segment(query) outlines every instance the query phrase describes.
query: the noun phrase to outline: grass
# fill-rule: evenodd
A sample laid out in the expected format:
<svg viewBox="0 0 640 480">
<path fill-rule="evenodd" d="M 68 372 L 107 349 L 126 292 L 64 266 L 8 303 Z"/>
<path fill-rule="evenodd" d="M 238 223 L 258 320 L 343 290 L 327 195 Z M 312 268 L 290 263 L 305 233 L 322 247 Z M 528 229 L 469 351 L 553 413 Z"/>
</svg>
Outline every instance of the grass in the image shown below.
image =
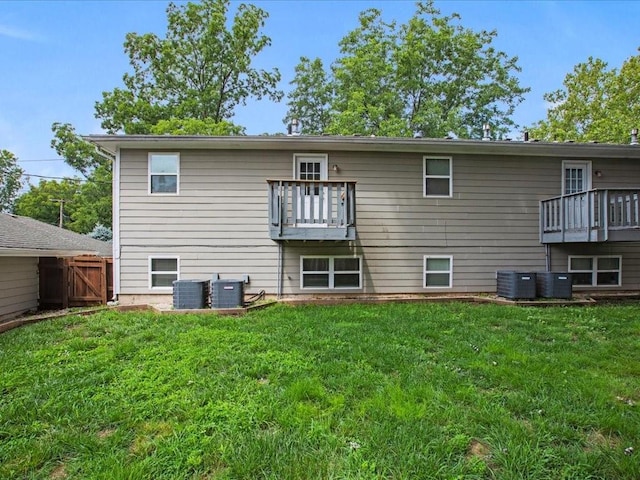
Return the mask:
<svg viewBox="0 0 640 480">
<path fill-rule="evenodd" d="M 640 309 L 639 305 L 543 309 L 461 304 L 390 304 L 368 305 L 288 307 L 280 305 L 239 318 L 209 316 L 103 312 L 89 317 L 70 316 L 17 329 L 0 336 L 0 478 L 53 479 L 514 479 L 640 479 L 640 366 Z"/>
</svg>

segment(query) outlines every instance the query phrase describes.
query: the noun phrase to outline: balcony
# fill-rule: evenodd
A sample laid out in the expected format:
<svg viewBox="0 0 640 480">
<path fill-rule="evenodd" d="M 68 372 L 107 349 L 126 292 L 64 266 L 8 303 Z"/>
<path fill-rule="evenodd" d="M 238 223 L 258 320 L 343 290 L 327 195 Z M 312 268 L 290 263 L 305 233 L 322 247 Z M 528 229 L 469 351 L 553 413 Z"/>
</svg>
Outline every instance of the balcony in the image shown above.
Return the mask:
<svg viewBox="0 0 640 480">
<path fill-rule="evenodd" d="M 640 189 L 596 189 L 589 191 L 557 197 L 542 201 L 540 205 L 540 237 L 541 243 L 591 242 L 609 242 L 640 241 L 639 203 Z"/>
<path fill-rule="evenodd" d="M 267 180 L 269 187 L 269 227 L 271 240 L 355 240 L 356 236 L 355 224 L 356 214 L 356 183 L 347 181 Z"/>
</svg>

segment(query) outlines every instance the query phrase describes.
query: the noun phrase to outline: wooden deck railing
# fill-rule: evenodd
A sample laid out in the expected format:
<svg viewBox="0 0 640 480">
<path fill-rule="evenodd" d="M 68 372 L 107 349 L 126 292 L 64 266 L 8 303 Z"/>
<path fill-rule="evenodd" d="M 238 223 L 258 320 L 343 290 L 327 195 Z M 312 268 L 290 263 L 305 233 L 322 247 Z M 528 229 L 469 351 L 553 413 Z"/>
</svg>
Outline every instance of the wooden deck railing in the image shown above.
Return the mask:
<svg viewBox="0 0 640 480">
<path fill-rule="evenodd" d="M 635 241 L 640 240 L 640 189 L 595 189 L 589 191 L 566 195 L 542 201 L 540 205 L 540 234 L 542 243 L 583 242 L 622 241 Z"/>
<path fill-rule="evenodd" d="M 318 181 L 296 180 L 267 180 L 269 187 L 269 221 L 271 238 L 275 240 L 283 239 L 318 240 L 355 240 L 356 200 L 356 182 L 350 181 Z"/>
</svg>

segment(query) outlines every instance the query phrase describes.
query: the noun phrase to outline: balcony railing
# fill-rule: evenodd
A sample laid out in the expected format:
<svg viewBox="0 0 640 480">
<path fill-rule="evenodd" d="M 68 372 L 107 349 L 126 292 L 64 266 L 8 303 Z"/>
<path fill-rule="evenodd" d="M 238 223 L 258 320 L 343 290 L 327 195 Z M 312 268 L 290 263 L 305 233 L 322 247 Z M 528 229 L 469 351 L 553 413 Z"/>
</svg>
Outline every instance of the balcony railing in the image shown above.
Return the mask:
<svg viewBox="0 0 640 480">
<path fill-rule="evenodd" d="M 271 180 L 267 180 L 269 187 L 269 221 L 270 235 L 273 240 L 354 240 L 356 236 L 356 183 L 349 181 Z"/>
<path fill-rule="evenodd" d="M 540 205 L 540 235 L 542 243 L 585 242 L 640 241 L 640 189 L 596 189 L 589 191 L 562 196 L 542 201 Z"/>
</svg>

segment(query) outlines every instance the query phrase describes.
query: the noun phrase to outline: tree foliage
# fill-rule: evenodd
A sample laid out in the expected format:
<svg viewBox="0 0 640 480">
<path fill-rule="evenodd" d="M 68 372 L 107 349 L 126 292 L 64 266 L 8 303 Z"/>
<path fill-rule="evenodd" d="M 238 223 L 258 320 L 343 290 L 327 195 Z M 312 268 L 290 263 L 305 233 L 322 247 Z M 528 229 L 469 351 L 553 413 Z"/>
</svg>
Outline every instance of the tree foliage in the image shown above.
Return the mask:
<svg viewBox="0 0 640 480">
<path fill-rule="evenodd" d="M 63 200 L 63 227 L 79 233 L 89 233 L 98 224 L 102 224 L 111 229 L 112 223 L 112 212 L 111 185 L 110 180 L 111 172 L 102 167 L 96 168 L 91 177 L 85 180 L 75 178 L 58 181 L 54 180 L 43 180 L 37 185 L 31 185 L 28 191 L 24 193 L 16 200 L 14 211 L 19 215 L 30 217 L 54 225 L 59 225 L 60 201 Z"/>
<path fill-rule="evenodd" d="M 159 135 L 169 134 L 172 135 L 204 135 L 219 136 L 244 135 L 244 128 L 236 125 L 231 122 L 224 120 L 217 122 L 212 119 L 180 119 L 172 118 L 167 120 L 161 120 L 156 124 L 151 127 L 149 133 Z"/>
<path fill-rule="evenodd" d="M 40 221 L 53 225 L 59 225 L 60 203 L 61 199 L 63 202 L 63 225 L 68 227 L 71 219 L 73 200 L 80 188 L 80 179 L 66 179 L 61 181 L 51 180 L 41 180 L 38 185 L 30 185 L 29 190 L 20 196 L 16 201 L 14 210 L 16 214 L 33 218 Z"/>
<path fill-rule="evenodd" d="M 69 165 L 80 172 L 86 178 L 90 177 L 96 168 L 111 169 L 112 160 L 112 156 L 97 149 L 96 146 L 84 140 L 76 133 L 75 129 L 71 124 L 55 122 L 52 126 L 54 137 L 51 142 L 51 146 L 65 161 Z"/>
<path fill-rule="evenodd" d="M 112 241 L 113 233 L 111 229 L 99 223 L 98 223 L 88 235 L 92 238 L 99 240 L 108 242 Z"/>
<path fill-rule="evenodd" d="M 108 227 L 112 226 L 112 158 L 104 152 L 97 150 L 95 146 L 85 141 L 76 134 L 75 130 L 70 124 L 54 123 L 52 127 L 54 135 L 51 145 L 66 162 L 81 173 L 84 178 L 65 179 L 61 181 L 43 180 L 37 185 L 31 185 L 29 190 L 20 196 L 16 202 L 15 213 L 59 226 L 60 206 L 59 200 L 63 200 L 63 226 L 79 233 L 88 233 L 99 223 Z"/>
<path fill-rule="evenodd" d="M 23 184 L 23 177 L 24 171 L 17 164 L 17 159 L 14 154 L 6 150 L 0 150 L 0 212 L 11 212 L 16 198 Z"/>
<path fill-rule="evenodd" d="M 640 55 L 635 55 L 624 61 L 620 69 L 608 69 L 608 64 L 602 60 L 591 57 L 585 62 L 575 66 L 572 72 L 567 74 L 563 83 L 564 87 L 544 95 L 544 99 L 551 105 L 547 112 L 547 118 L 539 122 L 531 128 L 530 133 L 533 138 L 549 141 L 561 141 L 570 140 L 582 142 L 593 141 L 613 143 L 628 143 L 631 129 L 640 127 Z"/>
<path fill-rule="evenodd" d="M 123 76 L 124 88 L 117 88 L 110 92 L 104 92 L 102 101 L 96 103 L 96 117 L 102 120 L 102 127 L 109 133 L 124 132 L 130 134 L 149 133 L 161 120 L 182 119 L 194 119 L 216 123 L 232 118 L 236 106 L 245 104 L 247 99 L 267 97 L 277 101 L 283 96 L 276 87 L 281 75 L 276 68 L 270 71 L 253 68 L 252 63 L 255 56 L 271 43 L 271 39 L 260 32 L 269 14 L 254 5 L 239 4 L 232 22 L 228 22 L 229 0 L 204 0 L 180 6 L 170 3 L 167 12 L 168 27 L 164 40 L 151 33 L 140 35 L 133 33 L 127 34 L 124 46 L 133 70 Z"/>
<path fill-rule="evenodd" d="M 295 76 L 292 82 L 297 87 L 288 94 L 290 108 L 286 122 L 294 118 L 301 120 L 306 134 L 321 134 L 327 130 L 331 117 L 330 113 L 332 96 L 331 89 L 322 61 L 318 58 L 311 60 L 306 57 L 301 57 L 300 62 L 295 68 Z"/>
<path fill-rule="evenodd" d="M 431 137 L 440 137 L 452 133 L 461 137 L 481 137 L 483 124 L 489 123 L 498 137 L 515 126 L 511 117 L 515 108 L 529 89 L 521 87 L 515 74 L 520 72 L 516 57 L 509 57 L 492 46 L 496 31 L 474 31 L 459 24 L 460 15 L 442 16 L 431 2 L 419 2 L 413 16 L 404 24 L 385 22 L 379 9 L 367 9 L 360 14 L 358 27 L 345 36 L 339 43 L 341 56 L 332 63 L 328 72 L 320 60 L 303 57 L 297 67 L 292 90 L 288 95 L 287 119 L 300 118 L 307 133 L 316 133 L 409 136 L 415 134 Z"/>
</svg>

